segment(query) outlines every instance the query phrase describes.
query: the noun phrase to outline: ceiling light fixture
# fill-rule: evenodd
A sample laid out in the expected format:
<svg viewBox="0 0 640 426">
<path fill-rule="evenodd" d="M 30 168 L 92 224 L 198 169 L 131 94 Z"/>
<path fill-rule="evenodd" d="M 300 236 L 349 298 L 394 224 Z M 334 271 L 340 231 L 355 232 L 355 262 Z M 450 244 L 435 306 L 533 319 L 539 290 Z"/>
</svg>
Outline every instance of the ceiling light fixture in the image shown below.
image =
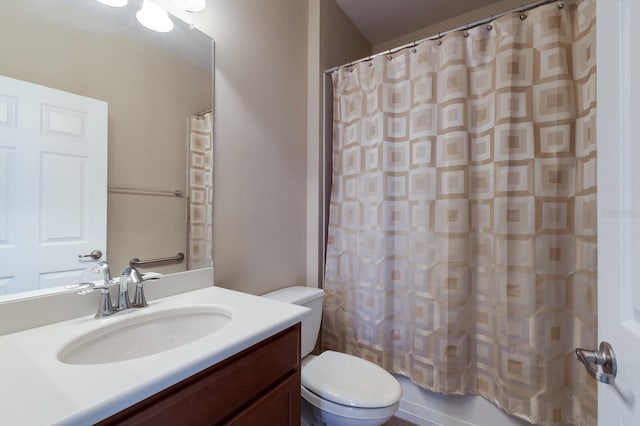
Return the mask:
<svg viewBox="0 0 640 426">
<path fill-rule="evenodd" d="M 174 26 L 166 11 L 151 1 L 149 0 L 144 0 L 143 7 L 137 12 L 136 17 L 139 22 L 144 26 L 154 31 L 161 32 L 168 32 L 172 30 Z"/>
<path fill-rule="evenodd" d="M 99 2 L 105 5 L 111 6 L 114 7 L 122 7 L 127 5 L 128 0 L 96 0 Z"/>
<path fill-rule="evenodd" d="M 198 12 L 203 10 L 206 6 L 206 0 L 170 0 L 171 3 L 177 7 L 183 10 L 191 12 Z"/>
</svg>

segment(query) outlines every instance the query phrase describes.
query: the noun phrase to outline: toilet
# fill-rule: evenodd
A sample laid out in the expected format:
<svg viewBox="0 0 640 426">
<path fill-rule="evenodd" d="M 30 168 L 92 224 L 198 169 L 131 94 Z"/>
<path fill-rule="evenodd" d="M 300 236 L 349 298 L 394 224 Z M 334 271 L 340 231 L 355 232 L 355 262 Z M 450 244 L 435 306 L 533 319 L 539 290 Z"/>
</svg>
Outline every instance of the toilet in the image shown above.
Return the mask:
<svg viewBox="0 0 640 426">
<path fill-rule="evenodd" d="M 293 286 L 265 294 L 264 297 L 283 302 L 309 307 L 313 312 L 302 321 L 301 343 L 302 369 L 301 377 L 302 421 L 303 426 L 321 426 L 325 424 L 329 426 L 379 426 L 389 420 L 397 411 L 402 392 L 399 382 L 390 374 L 379 366 L 358 357 L 333 351 L 326 351 L 317 356 L 310 355 L 316 343 L 320 327 L 324 292 L 319 289 L 297 286 Z"/>
</svg>

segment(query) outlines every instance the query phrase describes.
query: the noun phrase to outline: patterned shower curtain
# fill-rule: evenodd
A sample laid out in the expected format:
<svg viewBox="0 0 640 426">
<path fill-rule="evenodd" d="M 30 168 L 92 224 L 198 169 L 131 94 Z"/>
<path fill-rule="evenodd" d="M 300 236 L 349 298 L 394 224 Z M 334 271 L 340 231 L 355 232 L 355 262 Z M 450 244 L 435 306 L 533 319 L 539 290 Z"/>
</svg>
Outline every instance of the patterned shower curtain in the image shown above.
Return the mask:
<svg viewBox="0 0 640 426">
<path fill-rule="evenodd" d="M 189 192 L 189 207 L 188 211 L 189 219 L 187 268 L 192 269 L 212 267 L 212 243 L 213 233 L 212 228 L 213 214 L 212 210 L 213 200 L 213 112 L 208 112 L 203 114 L 197 114 L 190 117 L 189 124 L 189 164 L 188 168 Z"/>
<path fill-rule="evenodd" d="M 322 337 L 323 347 L 357 355 L 405 376 L 424 389 L 447 394 L 478 394 L 518 417 L 539 424 L 596 424 L 596 385 L 572 355 L 574 347 L 596 347 L 597 280 L 596 267 L 596 120 L 595 0 L 585 0 L 573 5 L 553 3 L 503 17 L 490 24 L 459 32 L 334 72 L 333 174 L 325 278 L 326 298 Z"/>
</svg>

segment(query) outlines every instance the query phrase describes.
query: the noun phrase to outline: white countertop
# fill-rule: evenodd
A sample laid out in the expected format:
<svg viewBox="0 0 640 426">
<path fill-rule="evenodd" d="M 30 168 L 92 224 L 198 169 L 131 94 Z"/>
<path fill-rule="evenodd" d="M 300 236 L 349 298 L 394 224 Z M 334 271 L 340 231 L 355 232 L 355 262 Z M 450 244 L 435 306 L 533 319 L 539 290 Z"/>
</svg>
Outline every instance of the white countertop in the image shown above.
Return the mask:
<svg viewBox="0 0 640 426">
<path fill-rule="evenodd" d="M 310 311 L 306 308 L 216 287 L 210 287 L 149 302 L 149 307 L 122 313 L 103 319 L 95 319 L 89 316 L 0 336 L 0 423 L 13 426 L 61 424 L 76 425 L 92 424 L 120 411 L 257 343 L 262 340 L 301 321 Z M 172 307 L 205 304 L 224 306 L 232 312 L 232 321 L 214 333 L 180 347 L 156 354 L 126 361 L 92 365 L 70 365 L 58 361 L 57 355 L 66 344 L 78 336 L 110 323 Z"/>
</svg>

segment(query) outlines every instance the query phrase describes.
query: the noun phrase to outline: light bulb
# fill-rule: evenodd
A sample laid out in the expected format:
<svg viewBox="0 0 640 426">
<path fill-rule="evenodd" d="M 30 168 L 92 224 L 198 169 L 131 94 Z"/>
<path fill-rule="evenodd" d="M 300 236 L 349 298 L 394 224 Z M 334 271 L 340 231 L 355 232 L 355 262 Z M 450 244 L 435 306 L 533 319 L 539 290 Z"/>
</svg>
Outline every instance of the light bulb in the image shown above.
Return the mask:
<svg viewBox="0 0 640 426">
<path fill-rule="evenodd" d="M 96 0 L 99 2 L 106 5 L 114 7 L 122 7 L 127 5 L 128 0 Z"/>
<path fill-rule="evenodd" d="M 161 32 L 168 32 L 172 30 L 174 26 L 166 11 L 151 1 L 149 0 L 144 0 L 143 7 L 137 12 L 136 17 L 139 22 L 144 26 L 154 31 Z"/>
<path fill-rule="evenodd" d="M 170 2 L 180 9 L 191 12 L 198 12 L 203 10 L 206 6 L 206 0 L 170 0 Z"/>
</svg>

